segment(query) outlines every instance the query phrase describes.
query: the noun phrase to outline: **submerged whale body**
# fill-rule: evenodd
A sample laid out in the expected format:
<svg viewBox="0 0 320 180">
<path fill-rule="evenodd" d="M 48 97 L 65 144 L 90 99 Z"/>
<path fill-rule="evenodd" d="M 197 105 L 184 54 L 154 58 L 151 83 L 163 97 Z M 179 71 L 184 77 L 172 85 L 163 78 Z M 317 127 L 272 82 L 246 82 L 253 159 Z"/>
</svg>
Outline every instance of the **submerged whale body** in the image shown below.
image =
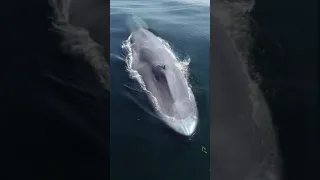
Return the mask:
<svg viewBox="0 0 320 180">
<path fill-rule="evenodd" d="M 131 68 L 139 73 L 143 81 L 147 95 L 154 105 L 158 117 L 170 128 L 181 135 L 190 136 L 194 134 L 198 121 L 196 104 L 195 101 L 194 96 L 188 85 L 187 79 L 176 65 L 177 60 L 170 50 L 164 44 L 160 39 L 147 29 L 141 27 L 132 31 L 130 40 L 132 45 L 132 61 Z"/>
</svg>

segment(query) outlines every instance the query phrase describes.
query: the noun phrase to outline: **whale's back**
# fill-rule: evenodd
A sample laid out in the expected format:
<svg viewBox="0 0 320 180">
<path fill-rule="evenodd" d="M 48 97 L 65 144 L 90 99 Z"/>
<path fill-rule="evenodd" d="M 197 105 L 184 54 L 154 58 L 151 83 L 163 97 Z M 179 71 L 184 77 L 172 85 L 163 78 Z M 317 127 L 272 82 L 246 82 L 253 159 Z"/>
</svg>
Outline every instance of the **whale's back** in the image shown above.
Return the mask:
<svg viewBox="0 0 320 180">
<path fill-rule="evenodd" d="M 168 50 L 160 39 L 151 32 L 146 29 L 142 28 L 137 29 L 139 30 L 134 31 L 131 35 L 131 43 L 133 46 L 134 51 L 136 58 L 137 59 L 142 62 L 146 63 L 150 63 L 154 65 L 161 65 L 172 66 L 175 61 L 174 57 L 168 52 Z"/>
<path fill-rule="evenodd" d="M 142 81 L 142 85 L 147 90 L 147 94 L 154 105 L 155 109 L 159 116 L 166 124 L 177 132 L 183 135 L 189 136 L 193 134 L 198 121 L 196 105 L 193 93 L 191 91 L 188 85 L 188 81 L 176 64 L 179 63 L 171 49 L 162 40 L 147 29 L 140 27 L 133 31 L 130 36 L 131 49 L 132 55 L 131 68 L 137 72 L 140 76 Z"/>
</svg>

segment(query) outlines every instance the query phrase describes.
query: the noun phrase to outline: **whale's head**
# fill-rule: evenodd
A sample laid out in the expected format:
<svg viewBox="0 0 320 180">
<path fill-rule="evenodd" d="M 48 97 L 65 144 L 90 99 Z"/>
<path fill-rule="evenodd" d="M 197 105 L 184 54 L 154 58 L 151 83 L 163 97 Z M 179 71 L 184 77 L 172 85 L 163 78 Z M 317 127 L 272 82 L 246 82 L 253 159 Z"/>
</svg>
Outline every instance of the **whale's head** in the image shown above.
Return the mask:
<svg viewBox="0 0 320 180">
<path fill-rule="evenodd" d="M 182 135 L 187 136 L 193 135 L 195 131 L 197 126 L 198 120 L 195 101 L 192 93 L 188 86 L 187 82 L 183 75 L 178 71 L 174 65 L 166 64 L 157 64 L 152 67 L 152 74 L 151 72 L 153 86 L 146 87 L 149 89 L 157 102 L 158 110 L 162 120 L 171 128 L 175 131 Z"/>
</svg>

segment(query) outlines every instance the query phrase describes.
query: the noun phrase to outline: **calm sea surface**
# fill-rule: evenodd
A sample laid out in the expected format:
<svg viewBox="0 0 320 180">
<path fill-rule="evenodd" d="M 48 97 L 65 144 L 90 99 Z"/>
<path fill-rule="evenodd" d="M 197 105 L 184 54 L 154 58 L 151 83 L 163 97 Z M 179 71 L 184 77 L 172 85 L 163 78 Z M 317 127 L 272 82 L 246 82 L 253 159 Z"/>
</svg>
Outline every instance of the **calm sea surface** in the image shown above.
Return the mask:
<svg viewBox="0 0 320 180">
<path fill-rule="evenodd" d="M 209 159 L 210 146 L 209 105 L 209 80 L 210 36 L 210 13 L 209 0 L 193 1 L 175 1 L 165 0 L 161 1 L 147 0 L 125 1 L 127 0 L 112 0 L 110 3 L 110 22 L 111 78 L 111 92 L 110 153 L 111 179 L 115 180 L 130 179 L 151 180 L 205 180 L 209 179 L 209 170 L 210 166 Z M 123 41 L 127 40 L 130 34 L 126 22 L 128 15 L 134 15 L 139 17 L 145 21 L 152 32 L 169 42 L 173 49 L 180 59 L 190 58 L 189 71 L 189 80 L 196 98 L 200 122 L 196 135 L 190 140 L 180 138 L 167 129 L 157 124 L 153 123 L 155 119 L 141 108 L 127 95 L 131 93 L 125 85 L 131 85 L 133 80 L 129 78 L 128 72 L 126 70 L 126 63 L 117 57 L 125 58 L 126 54 L 121 47 Z"/>
</svg>

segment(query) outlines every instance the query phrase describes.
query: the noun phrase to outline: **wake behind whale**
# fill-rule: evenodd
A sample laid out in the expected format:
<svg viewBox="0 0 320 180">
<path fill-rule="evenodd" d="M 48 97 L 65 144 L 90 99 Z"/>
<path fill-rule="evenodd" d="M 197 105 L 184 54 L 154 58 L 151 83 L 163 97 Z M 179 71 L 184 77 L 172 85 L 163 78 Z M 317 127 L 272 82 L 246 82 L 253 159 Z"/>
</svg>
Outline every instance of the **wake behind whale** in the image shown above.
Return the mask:
<svg viewBox="0 0 320 180">
<path fill-rule="evenodd" d="M 184 61 L 179 60 L 168 43 L 148 30 L 147 25 L 140 19 L 136 18 L 131 20 L 129 26 L 131 33 L 127 40 L 123 43 L 122 48 L 127 51 L 126 63 L 128 72 L 130 77 L 138 82 L 142 91 L 146 94 L 154 109 L 158 118 L 171 129 L 180 134 L 185 136 L 189 136 L 193 135 L 198 123 L 198 113 L 195 98 L 191 89 L 191 85 L 188 81 L 188 67 L 190 60 Z"/>
</svg>

